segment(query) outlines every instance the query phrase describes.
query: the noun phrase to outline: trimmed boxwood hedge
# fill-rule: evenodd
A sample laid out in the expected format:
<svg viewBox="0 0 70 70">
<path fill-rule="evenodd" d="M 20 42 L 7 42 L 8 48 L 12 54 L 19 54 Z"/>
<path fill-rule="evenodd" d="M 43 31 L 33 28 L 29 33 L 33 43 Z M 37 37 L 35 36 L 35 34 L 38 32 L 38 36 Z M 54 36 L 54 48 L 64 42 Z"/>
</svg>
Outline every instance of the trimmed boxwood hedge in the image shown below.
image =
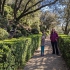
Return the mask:
<svg viewBox="0 0 70 70">
<path fill-rule="evenodd" d="M 31 35 L 31 36 L 27 38 L 23 37 L 17 38 L 19 39 L 14 38 L 9 40 L 0 41 L 0 70 L 2 69 L 2 70 L 6 69 L 4 70 L 17 70 L 17 68 L 20 68 L 18 67 L 23 66 L 24 68 L 25 63 L 31 58 L 34 52 L 40 45 L 40 43 L 41 35 Z"/>
<path fill-rule="evenodd" d="M 60 44 L 58 44 L 63 57 L 65 60 L 69 68 L 70 68 L 70 36 L 66 35 L 59 35 L 59 39 L 58 43 Z"/>
</svg>

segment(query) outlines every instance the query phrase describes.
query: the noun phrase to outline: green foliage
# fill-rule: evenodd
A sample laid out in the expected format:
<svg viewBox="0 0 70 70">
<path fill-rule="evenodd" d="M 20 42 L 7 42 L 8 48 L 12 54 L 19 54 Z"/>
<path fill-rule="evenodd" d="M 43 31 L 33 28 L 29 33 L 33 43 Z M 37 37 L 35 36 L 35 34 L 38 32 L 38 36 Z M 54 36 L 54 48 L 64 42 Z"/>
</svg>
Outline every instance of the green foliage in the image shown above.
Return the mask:
<svg viewBox="0 0 70 70">
<path fill-rule="evenodd" d="M 41 32 L 43 29 L 47 31 L 47 30 L 52 28 L 53 27 L 54 27 L 59 24 L 57 17 L 57 14 L 53 13 L 49 12 L 51 11 L 47 11 L 45 12 L 41 15 L 40 20 L 41 23 L 40 26 L 41 24 L 40 28 Z"/>
<path fill-rule="evenodd" d="M 8 20 L 4 17 L 0 15 L 0 27 L 2 28 L 6 28 L 8 23 Z"/>
<path fill-rule="evenodd" d="M 19 30 L 17 30 L 15 35 L 13 36 L 16 38 L 23 36 L 22 35 L 21 31 Z"/>
<path fill-rule="evenodd" d="M 69 17 L 70 13 L 70 0 L 67 1 L 69 2 L 64 4 L 67 6 L 65 6 L 63 18 L 65 24 L 63 24 L 63 28 L 64 34 L 67 34 L 68 35 L 70 31 L 70 15 Z"/>
<path fill-rule="evenodd" d="M 21 31 L 24 36 L 28 36 L 29 34 L 27 30 L 25 29 L 21 30 Z"/>
<path fill-rule="evenodd" d="M 1 28 L 0 29 L 0 40 L 7 39 L 9 36 L 8 32 L 5 30 Z"/>
<path fill-rule="evenodd" d="M 39 10 L 38 12 L 30 14 L 20 20 L 20 23 L 24 26 L 26 27 L 27 25 L 29 28 L 33 28 L 31 29 L 35 28 L 39 30 L 39 25 L 40 23 L 39 19 L 40 21 L 39 17 L 40 18 L 38 15 L 40 15 L 41 12 Z"/>
<path fill-rule="evenodd" d="M 24 66 L 27 61 L 31 58 L 34 52 L 40 45 L 40 40 L 41 38 L 40 37 L 42 36 L 38 35 L 31 35 L 31 36 L 27 38 L 23 37 L 17 38 L 19 39 L 14 38 L 10 40 L 8 40 L 0 41 L 0 53 L 1 51 L 0 55 L 1 55 L 0 57 L 3 56 L 4 53 L 6 55 L 5 59 L 7 60 L 5 61 L 4 62 L 4 69 L 9 70 L 17 70 L 18 67 L 20 67 Z M 0 70 L 3 66 L 0 62 Z M 3 54 L 1 54 L 1 53 L 2 53 Z M 0 59 L 0 61 L 1 61 L 1 60 Z"/>
<path fill-rule="evenodd" d="M 11 6 L 5 5 L 4 9 L 5 7 L 5 15 L 4 16 L 8 18 L 6 19 L 13 19 L 13 8 L 12 10 Z"/>
<path fill-rule="evenodd" d="M 17 31 L 19 31 L 19 33 L 17 32 L 15 36 L 16 38 L 17 36 L 17 34 L 21 36 L 24 35 L 22 36 L 27 36 L 31 34 L 32 33 L 28 30 L 27 30 L 22 26 L 18 26 L 17 29 Z M 18 35 L 18 37 L 19 37 L 19 36 Z"/>
<path fill-rule="evenodd" d="M 39 34 L 39 31 L 36 29 L 31 29 L 31 33 L 34 34 Z"/>
<path fill-rule="evenodd" d="M 38 29 L 38 22 L 37 24 L 36 22 L 32 24 L 31 27 L 33 29 Z"/>
<path fill-rule="evenodd" d="M 70 36 L 64 35 L 60 35 L 59 42 L 58 40 L 59 44 L 58 44 L 61 51 L 62 55 L 64 58 L 66 62 L 70 69 Z"/>
<path fill-rule="evenodd" d="M 45 25 L 40 25 L 40 31 L 42 32 L 46 30 Z"/>
</svg>

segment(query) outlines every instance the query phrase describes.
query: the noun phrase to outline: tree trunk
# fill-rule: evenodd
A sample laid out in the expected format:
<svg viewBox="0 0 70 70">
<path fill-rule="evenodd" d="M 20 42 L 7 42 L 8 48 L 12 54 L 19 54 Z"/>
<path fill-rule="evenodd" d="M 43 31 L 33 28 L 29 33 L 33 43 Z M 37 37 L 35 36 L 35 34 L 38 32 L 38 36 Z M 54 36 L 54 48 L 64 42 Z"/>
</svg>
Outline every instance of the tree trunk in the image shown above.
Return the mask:
<svg viewBox="0 0 70 70">
<path fill-rule="evenodd" d="M 2 14 L 4 17 L 4 7 L 6 0 L 3 0 L 2 7 Z"/>
<path fill-rule="evenodd" d="M 0 13 L 3 17 L 4 15 L 4 7 L 6 0 L 2 0 L 4 1 L 0 0 Z"/>
<path fill-rule="evenodd" d="M 68 23 L 67 21 L 65 28 L 64 33 L 64 34 L 68 34 L 68 29 L 67 31 Z"/>
<path fill-rule="evenodd" d="M 2 8 L 1 4 L 2 6 L 2 1 L 0 0 L 0 15 L 1 13 L 1 6 Z"/>
</svg>

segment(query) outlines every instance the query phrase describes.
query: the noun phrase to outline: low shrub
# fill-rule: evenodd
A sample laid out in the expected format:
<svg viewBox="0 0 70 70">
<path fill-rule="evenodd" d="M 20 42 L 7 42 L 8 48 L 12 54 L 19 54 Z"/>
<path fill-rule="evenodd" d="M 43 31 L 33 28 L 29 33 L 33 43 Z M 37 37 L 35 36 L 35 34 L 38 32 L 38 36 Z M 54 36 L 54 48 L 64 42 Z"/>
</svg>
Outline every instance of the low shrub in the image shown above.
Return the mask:
<svg viewBox="0 0 70 70">
<path fill-rule="evenodd" d="M 3 69 L 10 70 L 17 70 L 20 66 L 24 66 L 27 61 L 31 58 L 34 52 L 40 45 L 40 40 L 41 38 L 40 37 L 42 36 L 38 35 L 30 35 L 32 36 L 27 37 L 29 38 L 21 37 L 17 39 L 15 38 L 8 40 L 0 41 L 0 56 L 1 57 L 1 56 L 5 58 L 3 59 L 5 60 L 1 59 L 3 58 L 0 58 L 0 68 L 0 69 L 5 70 Z M 3 62 L 1 62 L 2 60 L 4 61 Z"/>
<path fill-rule="evenodd" d="M 64 35 L 58 35 L 60 36 L 59 39 L 58 43 L 60 44 L 58 44 L 61 51 L 62 55 L 66 62 L 69 68 L 70 68 L 70 36 Z"/>
</svg>

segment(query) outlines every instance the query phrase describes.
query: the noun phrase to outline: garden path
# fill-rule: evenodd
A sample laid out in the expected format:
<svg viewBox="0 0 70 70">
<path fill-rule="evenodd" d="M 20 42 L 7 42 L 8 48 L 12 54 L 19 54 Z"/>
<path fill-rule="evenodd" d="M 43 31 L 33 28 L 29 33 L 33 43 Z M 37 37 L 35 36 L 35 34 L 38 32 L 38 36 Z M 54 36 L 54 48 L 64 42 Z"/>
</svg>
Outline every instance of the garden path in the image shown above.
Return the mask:
<svg viewBox="0 0 70 70">
<path fill-rule="evenodd" d="M 40 55 L 40 50 L 41 50 L 39 46 L 38 50 L 35 51 L 34 55 L 27 63 L 23 70 L 68 70 L 66 65 L 65 62 L 61 56 L 62 55 L 58 56 L 56 54 L 52 54 L 52 49 L 51 44 L 48 36 L 46 39 L 45 53 L 45 55 L 43 56 Z"/>
</svg>

